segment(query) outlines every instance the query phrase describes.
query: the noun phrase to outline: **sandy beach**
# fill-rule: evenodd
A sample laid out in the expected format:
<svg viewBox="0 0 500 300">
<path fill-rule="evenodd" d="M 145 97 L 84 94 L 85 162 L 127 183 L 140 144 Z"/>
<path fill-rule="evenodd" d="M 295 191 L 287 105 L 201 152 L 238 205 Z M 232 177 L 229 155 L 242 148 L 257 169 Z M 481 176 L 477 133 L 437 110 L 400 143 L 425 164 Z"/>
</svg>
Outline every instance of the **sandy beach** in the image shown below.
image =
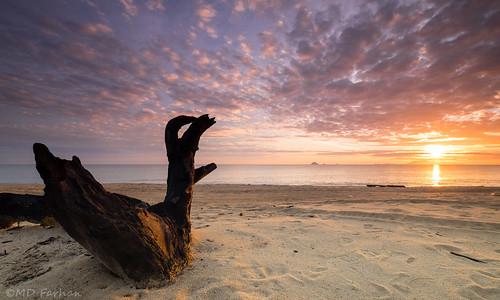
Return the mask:
<svg viewBox="0 0 500 300">
<path fill-rule="evenodd" d="M 0 299 L 26 299 L 28 294 L 35 299 L 49 298 L 50 293 L 77 299 L 500 299 L 500 205 L 499 188 L 473 187 L 440 187 L 396 188 L 286 186 L 246 185 L 200 185 L 196 187 L 192 209 L 194 261 L 174 281 L 159 289 L 137 289 L 112 275 L 58 226 L 51 228 L 26 224 L 21 228 L 0 231 Z M 164 185 L 138 184 L 109 184 L 106 189 L 155 203 L 164 198 Z M 0 185 L 1 192 L 42 193 L 41 185 Z"/>
</svg>

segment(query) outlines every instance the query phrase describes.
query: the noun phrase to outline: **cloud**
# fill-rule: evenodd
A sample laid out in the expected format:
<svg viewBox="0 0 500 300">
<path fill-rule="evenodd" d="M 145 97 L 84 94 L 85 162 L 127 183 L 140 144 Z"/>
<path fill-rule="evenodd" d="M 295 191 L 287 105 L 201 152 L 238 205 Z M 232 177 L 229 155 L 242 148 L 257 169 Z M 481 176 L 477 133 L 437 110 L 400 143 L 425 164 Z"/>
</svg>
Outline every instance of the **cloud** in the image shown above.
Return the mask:
<svg viewBox="0 0 500 300">
<path fill-rule="evenodd" d="M 240 13 L 245 11 L 246 10 L 244 2 L 241 0 L 237 0 L 234 5 L 234 11 Z"/>
<path fill-rule="evenodd" d="M 274 36 L 272 32 L 268 31 L 264 31 L 259 34 L 259 38 L 261 43 L 261 54 L 266 58 L 272 58 L 276 56 L 280 46 L 278 41 Z"/>
<path fill-rule="evenodd" d="M 199 22 L 198 23 L 198 27 L 209 35 L 210 37 L 215 39 L 218 38 L 218 34 L 216 30 L 213 26 L 208 25 L 208 24 L 201 21 Z"/>
<path fill-rule="evenodd" d="M 184 1 L 179 2 L 123 0 L 115 3 L 95 2 L 76 4 L 75 9 L 53 9 L 52 4 L 38 3 L 27 6 L 20 2 L 0 3 L 0 91 L 1 134 L 16 133 L 18 141 L 32 141 L 37 136 L 45 136 L 55 143 L 62 127 L 69 133 L 60 137 L 59 145 L 66 143 L 77 134 L 97 144 L 106 139 L 111 147 L 139 137 L 145 145 L 161 140 L 162 120 L 179 113 L 191 114 L 212 113 L 218 117 L 220 126 L 233 129 L 218 134 L 219 142 L 234 150 L 236 144 L 246 149 L 270 150 L 270 139 L 250 139 L 255 136 L 280 135 L 295 139 L 299 133 L 308 137 L 301 145 L 310 145 L 312 139 L 338 139 L 368 143 L 372 146 L 420 147 L 424 143 L 495 145 L 499 126 L 500 46 L 500 7 L 493 1 L 382 1 L 366 4 L 334 5 L 301 1 L 245 1 L 212 3 Z M 395 153 L 394 157 L 411 156 L 414 148 Z"/>
<path fill-rule="evenodd" d="M 165 9 L 165 8 L 163 0 L 150 0 L 146 2 L 146 6 L 148 10 L 153 11 L 164 11 Z"/>
<path fill-rule="evenodd" d="M 138 13 L 138 9 L 134 2 L 134 0 L 120 0 L 120 2 L 125 10 L 124 15 L 128 17 L 133 17 L 137 15 Z"/>
<path fill-rule="evenodd" d="M 252 50 L 249 44 L 245 41 L 240 41 L 240 46 L 241 50 L 245 53 L 243 54 L 251 54 Z"/>
<path fill-rule="evenodd" d="M 157 113 L 151 109 L 147 108 L 142 108 L 140 111 L 135 114 L 136 119 L 143 122 L 154 120 L 157 115 Z"/>
<path fill-rule="evenodd" d="M 93 24 L 87 24 L 83 26 L 83 31 L 88 34 L 106 34 L 111 33 L 114 31 L 110 27 L 104 24 L 100 23 L 95 23 Z"/>
<path fill-rule="evenodd" d="M 211 21 L 216 15 L 216 12 L 212 5 L 204 3 L 201 3 L 197 8 L 196 12 L 202 21 L 207 23 Z"/>
<path fill-rule="evenodd" d="M 374 130 L 378 135 L 375 139 L 385 140 L 391 132 L 412 132 L 435 126 L 443 126 L 443 122 L 452 122 L 472 120 L 481 121 L 484 126 L 496 120 L 491 110 L 500 105 L 494 98 L 495 93 L 492 74 L 497 74 L 498 63 L 490 54 L 500 46 L 492 31 L 482 25 L 493 21 L 498 14 L 493 5 L 451 1 L 443 5 L 438 3 L 416 4 L 406 4 L 392 1 L 388 4 L 381 4 L 372 11 L 361 10 L 334 27 L 337 17 L 326 20 L 317 12 L 305 7 L 298 8 L 293 29 L 287 34 L 291 45 L 295 45 L 297 58 L 293 63 L 292 72 L 278 72 L 277 84 L 272 88 L 273 112 L 277 119 L 289 114 L 307 116 L 295 123 L 307 131 L 357 137 L 365 130 Z M 456 135 L 465 133 L 463 129 L 447 123 L 446 127 Z M 464 19 L 456 18 L 457 15 L 466 15 Z"/>
<path fill-rule="evenodd" d="M 494 136 L 500 136 L 500 132 L 484 132 L 484 134 Z"/>
</svg>

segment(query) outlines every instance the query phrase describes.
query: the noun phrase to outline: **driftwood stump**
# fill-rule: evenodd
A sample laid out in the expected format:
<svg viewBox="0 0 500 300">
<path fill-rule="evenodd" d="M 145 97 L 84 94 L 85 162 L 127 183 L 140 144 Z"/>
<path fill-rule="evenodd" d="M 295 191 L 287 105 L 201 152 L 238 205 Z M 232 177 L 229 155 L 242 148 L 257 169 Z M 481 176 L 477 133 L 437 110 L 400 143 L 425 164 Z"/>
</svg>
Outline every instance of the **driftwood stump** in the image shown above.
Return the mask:
<svg viewBox="0 0 500 300">
<path fill-rule="evenodd" d="M 83 246 L 113 273 L 132 282 L 138 287 L 147 287 L 162 286 L 182 270 L 190 261 L 191 224 L 190 219 L 190 211 L 194 184 L 216 168 L 214 163 L 195 169 L 194 160 L 201 135 L 216 122 L 213 118 L 204 115 L 199 117 L 179 116 L 166 123 L 165 140 L 169 164 L 166 196 L 162 202 L 151 206 L 141 200 L 106 191 L 82 165 L 78 157 L 73 156 L 72 160 L 61 159 L 53 155 L 45 145 L 36 143 L 33 147 L 37 169 L 45 184 L 44 196 L 20 195 L 8 194 L 10 209 L 2 208 L 4 203 L 0 201 L 0 213 L 19 211 L 14 217 L 28 219 L 23 215 L 22 205 L 26 199 L 36 202 L 30 208 L 43 203 L 40 213 L 51 215 L 58 221 L 68 234 Z M 182 126 L 191 124 L 180 138 L 178 133 Z M 34 216 L 41 218 L 31 210 L 27 211 Z M 8 196 L 4 193 L 0 198 Z"/>
<path fill-rule="evenodd" d="M 0 193 L 0 229 L 7 228 L 16 222 L 27 221 L 34 223 L 42 223 L 43 219 L 49 215 L 43 204 L 43 196 L 25 194 L 23 195 L 8 193 Z"/>
</svg>

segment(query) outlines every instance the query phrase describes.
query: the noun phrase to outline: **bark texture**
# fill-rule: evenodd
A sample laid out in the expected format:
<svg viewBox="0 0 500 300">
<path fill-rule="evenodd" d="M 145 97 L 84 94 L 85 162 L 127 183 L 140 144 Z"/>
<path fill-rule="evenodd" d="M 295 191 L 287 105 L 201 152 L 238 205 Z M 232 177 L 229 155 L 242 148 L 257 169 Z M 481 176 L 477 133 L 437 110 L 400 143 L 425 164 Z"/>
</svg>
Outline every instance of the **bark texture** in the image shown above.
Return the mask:
<svg viewBox="0 0 500 300">
<path fill-rule="evenodd" d="M 194 160 L 201 135 L 216 122 L 213 118 L 203 115 L 199 117 L 179 116 L 167 122 L 165 133 L 165 141 L 169 163 L 166 195 L 163 201 L 151 206 L 138 199 L 106 191 L 82 165 L 78 157 L 74 156 L 71 160 L 61 159 L 53 155 L 45 145 L 36 143 L 33 147 L 37 169 L 45 184 L 45 195 L 36 199 L 37 206 L 41 201 L 40 212 L 46 215 L 52 215 L 71 236 L 91 253 L 113 273 L 134 283 L 138 287 L 162 286 L 182 270 L 190 261 L 191 224 L 190 219 L 190 212 L 194 183 L 213 171 L 216 167 L 214 163 L 195 169 Z M 35 197 L 30 195 L 12 195 L 16 202 L 22 202 L 22 197 Z M 188 129 L 179 137 L 181 127 L 189 124 Z M 7 215 L 9 211 L 0 210 Z M 0 201 L 0 208 L 5 204 Z"/>
<path fill-rule="evenodd" d="M 41 223 L 44 218 L 48 217 L 48 213 L 44 206 L 42 196 L 32 195 L 27 194 L 23 195 L 8 193 L 0 193 L 0 229 L 9 227 L 16 222 L 27 221 L 34 223 Z"/>
</svg>

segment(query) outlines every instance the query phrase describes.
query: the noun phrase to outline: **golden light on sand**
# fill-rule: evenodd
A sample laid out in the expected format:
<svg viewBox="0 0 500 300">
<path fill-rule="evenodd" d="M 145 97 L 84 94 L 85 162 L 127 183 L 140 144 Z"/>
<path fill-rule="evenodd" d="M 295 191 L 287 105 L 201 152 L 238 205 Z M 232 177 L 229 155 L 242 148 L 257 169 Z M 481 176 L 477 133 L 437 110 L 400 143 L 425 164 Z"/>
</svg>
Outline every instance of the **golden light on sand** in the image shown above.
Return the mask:
<svg viewBox="0 0 500 300">
<path fill-rule="evenodd" d="M 436 158 L 434 159 L 441 158 L 444 154 L 446 149 L 444 146 L 440 145 L 428 145 L 425 147 L 425 151 L 429 154 L 431 158 Z"/>
<path fill-rule="evenodd" d="M 441 179 L 440 172 L 440 166 L 436 164 L 433 165 L 432 176 L 432 181 L 433 185 L 439 185 Z"/>
</svg>

